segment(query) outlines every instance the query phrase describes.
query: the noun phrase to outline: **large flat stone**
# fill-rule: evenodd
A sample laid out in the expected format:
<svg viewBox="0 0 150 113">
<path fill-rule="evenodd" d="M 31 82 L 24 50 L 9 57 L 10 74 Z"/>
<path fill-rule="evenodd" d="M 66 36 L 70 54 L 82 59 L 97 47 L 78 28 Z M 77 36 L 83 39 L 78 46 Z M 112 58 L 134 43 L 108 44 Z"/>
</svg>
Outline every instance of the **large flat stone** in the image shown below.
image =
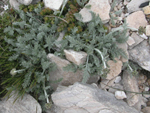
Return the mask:
<svg viewBox="0 0 150 113">
<path fill-rule="evenodd" d="M 54 109 L 55 113 L 59 113 L 57 111 L 58 108 L 59 112 L 60 113 L 140 113 L 135 109 L 133 108 L 128 106 L 127 103 L 126 103 L 121 100 L 117 100 L 114 96 L 114 95 L 106 91 L 100 89 L 95 86 L 91 85 L 84 85 L 80 83 L 75 83 L 74 85 L 64 88 L 58 87 L 58 90 L 52 94 L 52 99 L 54 103 L 55 106 L 57 106 L 55 110 Z"/>
</svg>

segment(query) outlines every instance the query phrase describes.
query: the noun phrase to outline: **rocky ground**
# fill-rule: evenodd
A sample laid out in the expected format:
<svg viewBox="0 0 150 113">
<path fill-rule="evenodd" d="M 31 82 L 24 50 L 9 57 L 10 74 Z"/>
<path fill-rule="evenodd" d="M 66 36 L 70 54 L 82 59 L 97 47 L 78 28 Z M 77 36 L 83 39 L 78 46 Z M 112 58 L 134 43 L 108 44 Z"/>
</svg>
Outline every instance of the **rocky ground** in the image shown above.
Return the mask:
<svg viewBox="0 0 150 113">
<path fill-rule="evenodd" d="M 57 77 L 61 77 L 64 73 L 66 78 L 58 84 L 52 85 L 56 90 L 52 95 L 52 100 L 54 104 L 52 105 L 51 109 L 47 110 L 47 113 L 107 113 L 121 113 L 150 113 L 150 94 L 146 94 L 150 91 L 150 54 L 150 43 L 149 39 L 150 35 L 150 7 L 148 4 L 148 0 L 116 0 L 117 5 L 113 9 L 113 0 L 90 0 L 88 5 L 91 5 L 91 9 L 83 8 L 80 12 L 83 18 L 83 22 L 87 22 L 91 20 L 91 14 L 87 11 L 91 10 L 100 16 L 104 24 L 108 26 L 110 31 L 121 29 L 120 26 L 126 21 L 128 25 L 129 29 L 128 33 L 129 37 L 128 42 L 123 44 L 117 45 L 121 48 L 127 53 L 129 59 L 125 59 L 121 58 L 115 60 L 118 62 L 108 61 L 109 68 L 110 66 L 110 71 L 106 79 L 99 80 L 98 84 L 98 77 L 91 77 L 88 82 L 90 84 L 86 85 L 76 82 L 81 81 L 81 72 L 77 72 L 74 74 L 71 73 L 71 78 L 67 72 L 61 71 L 53 73 L 52 80 L 53 80 Z M 12 106 L 14 98 L 12 97 L 7 101 L 4 100 L 0 102 L 0 112 L 5 113 L 7 111 L 11 111 L 11 113 L 15 113 L 19 112 L 24 113 L 35 113 L 33 112 L 41 113 L 41 108 L 39 104 L 29 95 L 25 95 L 24 99 L 18 101 Z M 72 51 L 64 50 L 67 60 L 54 56 L 52 53 L 47 56 L 58 65 L 60 71 L 70 61 L 76 64 L 82 64 L 86 58 L 86 53 L 80 53 Z M 123 64 L 129 60 L 139 65 L 144 71 L 139 71 L 138 76 L 132 76 L 128 71 L 123 69 Z M 8 3 L 4 0 L 0 10 L 1 12 L 5 10 L 4 6 Z M 12 7 L 18 8 L 16 4 L 15 5 L 16 0 L 10 0 Z M 112 17 L 116 18 L 114 24 L 110 21 Z M 68 87 L 64 86 L 58 86 L 58 85 L 68 84 L 66 85 L 73 84 Z M 49 4 L 45 4 L 49 7 L 57 8 L 58 6 L 54 7 Z M 20 5 L 24 0 L 18 0 Z M 82 56 L 78 59 L 77 56 Z M 26 0 L 29 2 L 32 0 Z"/>
</svg>

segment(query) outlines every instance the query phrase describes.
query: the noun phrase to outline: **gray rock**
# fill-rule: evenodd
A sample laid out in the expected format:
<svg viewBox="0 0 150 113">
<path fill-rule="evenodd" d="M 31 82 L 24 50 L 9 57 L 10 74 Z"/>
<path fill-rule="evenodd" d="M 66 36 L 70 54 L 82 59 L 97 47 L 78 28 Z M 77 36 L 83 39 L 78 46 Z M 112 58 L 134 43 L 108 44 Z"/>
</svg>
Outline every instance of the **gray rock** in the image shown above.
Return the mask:
<svg viewBox="0 0 150 113">
<path fill-rule="evenodd" d="M 149 113 L 150 111 L 150 107 L 144 107 L 146 108 L 142 109 L 142 112 L 145 113 Z"/>
<path fill-rule="evenodd" d="M 20 3 L 16 0 L 9 0 L 9 2 L 12 8 L 17 9 L 15 10 L 19 10 L 19 7 Z"/>
<path fill-rule="evenodd" d="M 129 58 L 133 61 L 137 63 L 143 68 L 148 71 L 150 71 L 150 58 L 149 60 L 150 56 L 150 46 L 147 41 L 148 40 L 145 40 L 142 42 L 137 46 L 130 50 L 129 51 L 129 55 L 130 57 Z"/>
<path fill-rule="evenodd" d="M 135 12 L 131 14 L 128 16 L 127 16 L 126 20 L 129 27 L 139 29 L 140 26 L 145 27 L 146 27 L 147 23 L 147 21 L 143 12 L 144 11 L 138 11 L 136 12 Z"/>
<path fill-rule="evenodd" d="M 141 8 L 139 8 L 140 5 L 145 2 L 150 1 L 148 0 L 130 0 L 132 1 L 128 3 L 127 8 L 129 13 L 141 10 Z"/>
<path fill-rule="evenodd" d="M 27 94 L 25 94 L 22 100 L 20 97 L 15 103 L 13 103 L 15 100 L 16 96 L 14 95 L 13 95 L 8 99 L 9 100 L 5 99 L 2 101 L 0 101 L 0 113 L 42 113 L 42 111 L 41 107 L 37 101 L 31 96 Z"/>
<path fill-rule="evenodd" d="M 80 65 L 85 63 L 86 62 L 87 54 L 87 53 L 80 51 L 81 52 L 77 52 L 73 50 L 64 50 L 65 55 L 67 60 L 68 60 L 72 62 L 77 65 Z"/>
<path fill-rule="evenodd" d="M 131 49 L 136 46 L 144 40 L 144 39 L 140 37 L 137 33 L 133 32 L 131 36 L 134 40 L 136 42 L 128 47 L 130 48 L 128 49 Z"/>
<path fill-rule="evenodd" d="M 43 0 L 43 1 L 45 5 L 45 7 L 47 7 L 54 10 L 59 10 L 63 2 L 63 0 Z"/>
<path fill-rule="evenodd" d="M 16 0 L 21 4 L 27 5 L 31 4 L 32 0 Z"/>
<path fill-rule="evenodd" d="M 57 87 L 57 86 L 61 84 L 62 85 L 66 86 L 74 84 L 75 82 L 79 82 L 82 81 L 82 72 L 81 70 L 77 70 L 75 73 L 70 71 L 65 71 L 63 68 L 67 66 L 69 63 L 70 65 L 70 62 L 64 59 L 62 59 L 52 54 L 48 54 L 48 58 L 53 62 L 56 63 L 57 67 L 58 68 L 54 71 L 50 72 L 50 79 L 51 83 L 50 81 L 50 87 L 51 85 L 53 89 L 54 87 L 54 91 Z M 59 82 L 53 82 L 56 81 L 61 80 L 59 79 L 63 79 Z"/>
<path fill-rule="evenodd" d="M 32 0 L 32 3 L 30 4 L 34 4 L 40 2 L 42 0 Z"/>
<path fill-rule="evenodd" d="M 117 100 L 114 96 L 114 95 L 110 93 L 97 88 L 97 87 L 90 85 L 85 85 L 78 83 L 73 84 L 75 85 L 70 86 L 64 90 L 65 89 L 59 90 L 58 90 L 51 95 L 53 101 L 56 106 L 55 113 L 139 113 L 136 109 L 133 108 L 128 106 L 126 103 L 121 100 Z M 57 112 L 57 110 L 58 108 L 59 112 Z"/>
<path fill-rule="evenodd" d="M 139 93 L 139 90 L 137 80 L 135 77 L 136 76 L 132 76 L 125 70 L 123 73 L 123 81 L 122 79 L 123 86 L 125 91 L 131 91 L 126 93 L 127 95 L 127 102 L 129 106 L 133 106 L 134 107 L 138 110 L 140 111 L 141 110 L 141 106 L 144 105 L 145 105 L 145 104 L 142 99 L 142 95 L 140 94 L 132 93 L 130 92 L 135 92 Z"/>
<path fill-rule="evenodd" d="M 92 20 L 92 16 L 90 12 L 88 11 L 92 11 L 98 15 L 99 15 L 102 20 L 103 23 L 107 23 L 108 22 L 110 18 L 109 14 L 110 10 L 110 5 L 108 1 L 109 0 L 89 0 L 88 4 L 86 5 L 91 5 L 91 9 L 88 9 L 84 7 L 79 13 L 82 15 L 83 19 L 82 21 L 84 22 L 88 22 Z"/>
</svg>

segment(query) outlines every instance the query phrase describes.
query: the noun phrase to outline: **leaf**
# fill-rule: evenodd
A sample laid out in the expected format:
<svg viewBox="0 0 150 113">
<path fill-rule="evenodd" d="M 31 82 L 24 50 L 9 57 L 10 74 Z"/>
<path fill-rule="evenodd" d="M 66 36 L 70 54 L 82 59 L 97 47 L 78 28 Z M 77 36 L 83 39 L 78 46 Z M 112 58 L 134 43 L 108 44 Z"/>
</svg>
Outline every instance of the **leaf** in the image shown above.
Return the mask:
<svg viewBox="0 0 150 113">
<path fill-rule="evenodd" d="M 45 59 L 41 59 L 41 63 L 43 71 L 43 72 L 47 69 L 49 68 L 50 64 L 50 62 L 48 61 L 43 60 Z"/>
<path fill-rule="evenodd" d="M 79 13 L 75 13 L 72 15 L 74 15 L 76 19 L 82 21 L 83 19 L 82 15 Z"/>
<path fill-rule="evenodd" d="M 90 9 L 91 9 L 91 5 L 86 5 L 85 8 Z"/>
<path fill-rule="evenodd" d="M 90 77 L 90 75 L 87 70 L 86 67 L 83 71 L 83 76 L 82 83 L 86 83 Z"/>
</svg>

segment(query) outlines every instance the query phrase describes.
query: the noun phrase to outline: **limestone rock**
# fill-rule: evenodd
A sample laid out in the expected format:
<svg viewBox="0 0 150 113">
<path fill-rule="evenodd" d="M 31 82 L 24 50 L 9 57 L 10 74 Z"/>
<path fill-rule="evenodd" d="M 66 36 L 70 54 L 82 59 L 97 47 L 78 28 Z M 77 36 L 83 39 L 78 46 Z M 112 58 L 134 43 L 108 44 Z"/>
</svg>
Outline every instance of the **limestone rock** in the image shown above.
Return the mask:
<svg viewBox="0 0 150 113">
<path fill-rule="evenodd" d="M 139 92 L 138 84 L 136 78 L 135 77 L 130 75 L 127 71 L 124 71 L 123 76 L 123 81 L 122 82 L 125 90 L 128 91 L 135 92 Z M 129 106 L 133 106 L 137 103 L 138 103 L 140 97 L 138 97 L 140 96 L 133 93 L 127 92 L 127 102 Z"/>
<path fill-rule="evenodd" d="M 77 52 L 73 50 L 64 50 L 65 55 L 67 60 L 71 61 L 72 62 L 77 65 L 80 65 L 85 63 L 87 57 L 87 53 L 80 51 L 82 52 Z"/>
<path fill-rule="evenodd" d="M 149 1 L 147 0 L 130 0 L 132 1 L 128 3 L 127 8 L 129 13 L 141 10 L 142 9 L 138 7 L 143 3 Z"/>
<path fill-rule="evenodd" d="M 137 46 L 130 50 L 129 51 L 130 59 L 135 62 L 137 63 L 143 68 L 148 71 L 150 71 L 150 60 L 149 59 L 150 53 L 149 48 L 150 50 L 150 46 L 147 41 L 148 40 L 145 40 L 142 42 Z"/>
<path fill-rule="evenodd" d="M 144 107 L 146 108 L 142 109 L 142 112 L 145 113 L 149 113 L 150 111 L 150 107 Z"/>
<path fill-rule="evenodd" d="M 129 15 L 126 19 L 127 23 L 129 27 L 136 28 L 137 29 L 141 26 L 145 27 L 147 25 L 147 21 L 143 12 L 142 11 L 139 11 L 135 12 Z"/>
<path fill-rule="evenodd" d="M 32 0 L 32 3 L 30 4 L 34 4 L 40 2 L 42 0 Z"/>
<path fill-rule="evenodd" d="M 115 79 L 114 83 L 116 83 L 116 84 L 120 82 L 121 80 L 121 76 L 117 76 Z"/>
<path fill-rule="evenodd" d="M 150 36 L 150 25 L 147 25 L 146 28 L 146 35 L 149 36 Z"/>
<path fill-rule="evenodd" d="M 115 84 L 114 85 L 115 78 L 111 80 L 104 79 L 100 82 L 100 86 L 99 86 L 101 89 L 108 90 L 109 88 L 114 86 Z"/>
<path fill-rule="evenodd" d="M 54 10 L 59 10 L 63 2 L 63 0 L 43 0 L 43 1 L 45 5 L 45 7 L 47 7 Z"/>
<path fill-rule="evenodd" d="M 27 5 L 31 4 L 32 0 L 16 0 L 21 4 Z"/>
<path fill-rule="evenodd" d="M 110 59 L 107 63 L 109 67 L 110 70 L 108 74 L 107 75 L 106 79 L 110 80 L 114 78 L 120 74 L 122 69 L 122 62 L 120 60 L 116 59 L 116 62 L 115 62 L 111 60 Z"/>
<path fill-rule="evenodd" d="M 114 95 L 110 93 L 97 88 L 91 85 L 85 85 L 78 83 L 73 84 L 75 85 L 70 86 L 64 90 L 63 89 L 55 92 L 50 96 L 52 96 L 52 100 L 57 107 L 55 110 L 55 113 L 121 113 L 139 113 L 138 111 L 133 108 L 128 106 L 126 103 L 121 100 L 117 100 L 114 96 Z M 57 112 L 57 108 L 59 111 L 60 112 Z"/>
<path fill-rule="evenodd" d="M 127 44 L 130 46 L 134 44 L 135 44 L 135 40 L 131 37 L 129 35 L 128 41 L 127 39 Z"/>
<path fill-rule="evenodd" d="M 8 99 L 9 100 L 5 99 L 2 101 L 0 101 L 0 113 L 42 113 L 42 111 L 41 107 L 37 101 L 31 96 L 27 94 L 25 94 L 22 100 L 20 97 L 15 103 L 13 103 L 15 100 L 16 96 L 14 95 L 13 95 Z"/>
<path fill-rule="evenodd" d="M 56 89 L 59 84 L 60 86 L 60 84 L 65 86 L 72 85 L 73 83 L 82 81 L 82 72 L 83 71 L 79 70 L 74 73 L 75 72 L 66 71 L 62 68 L 66 67 L 69 63 L 70 65 L 70 62 L 64 59 L 62 59 L 52 54 L 48 54 L 48 58 L 53 62 L 56 63 L 57 67 L 58 68 L 54 71 L 50 72 L 50 81 L 52 81 L 50 85 L 50 87 L 51 85 L 53 89 L 54 87 L 54 91 Z M 59 80 L 62 79 L 60 82 L 56 82 L 56 83 L 53 81 L 57 81 Z"/>
<path fill-rule="evenodd" d="M 143 34 L 139 36 L 144 39 L 148 39 L 148 37 L 143 33 Z"/>
<path fill-rule="evenodd" d="M 143 8 L 144 14 L 148 15 L 149 13 L 150 15 L 150 6 L 147 6 Z"/>
<path fill-rule="evenodd" d="M 110 18 L 109 13 L 110 9 L 110 5 L 108 1 L 109 0 L 89 0 L 88 4 L 86 5 L 91 5 L 91 9 L 88 9 L 84 7 L 79 13 L 82 15 L 83 19 L 82 21 L 84 22 L 88 22 L 92 20 L 92 16 L 90 12 L 88 11 L 92 11 L 98 15 L 99 15 L 102 20 L 103 23 L 107 23 L 108 22 Z"/>
<path fill-rule="evenodd" d="M 115 97 L 118 99 L 122 99 L 127 98 L 127 97 L 124 91 L 116 91 L 115 93 Z"/>
<path fill-rule="evenodd" d="M 134 40 L 136 42 L 134 44 L 130 45 L 129 44 L 129 49 L 131 49 L 136 46 L 144 40 L 144 39 L 139 36 L 139 35 L 134 32 L 133 32 L 131 36 Z"/>
<path fill-rule="evenodd" d="M 115 92 L 119 89 L 120 90 L 124 90 L 122 85 L 120 84 L 116 84 L 112 87 L 114 88 L 109 88 L 108 92 L 109 91 L 111 93 L 115 94 Z"/>
<path fill-rule="evenodd" d="M 19 10 L 19 7 L 20 3 L 16 0 L 9 0 L 9 2 L 11 6 L 12 7 L 17 10 Z"/>
</svg>

